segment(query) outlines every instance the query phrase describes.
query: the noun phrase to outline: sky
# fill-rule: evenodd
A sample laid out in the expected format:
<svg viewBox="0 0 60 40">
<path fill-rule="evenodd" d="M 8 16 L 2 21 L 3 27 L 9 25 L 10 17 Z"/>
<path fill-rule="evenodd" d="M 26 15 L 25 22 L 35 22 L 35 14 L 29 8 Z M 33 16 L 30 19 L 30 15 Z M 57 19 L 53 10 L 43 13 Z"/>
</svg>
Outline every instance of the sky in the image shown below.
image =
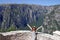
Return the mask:
<svg viewBox="0 0 60 40">
<path fill-rule="evenodd" d="M 47 6 L 51 5 L 55 5 L 60 4 L 60 0 L 0 0 L 0 4 L 31 4 L 42 5 L 47 5 Z"/>
</svg>

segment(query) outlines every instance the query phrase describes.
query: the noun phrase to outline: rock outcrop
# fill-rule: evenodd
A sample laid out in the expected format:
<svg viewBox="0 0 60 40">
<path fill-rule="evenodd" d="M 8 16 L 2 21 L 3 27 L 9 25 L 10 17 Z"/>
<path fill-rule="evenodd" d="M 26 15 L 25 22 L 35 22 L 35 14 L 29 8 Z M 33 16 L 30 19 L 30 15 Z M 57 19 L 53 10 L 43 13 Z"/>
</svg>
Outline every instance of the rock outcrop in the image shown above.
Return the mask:
<svg viewBox="0 0 60 40">
<path fill-rule="evenodd" d="M 60 37 L 56 37 L 55 35 L 46 34 L 46 33 L 37 32 L 37 35 L 34 35 L 34 32 L 28 31 L 10 31 L 12 32 L 0 33 L 0 40 L 35 40 L 36 39 L 37 40 L 60 40 Z M 33 38 L 35 37 L 35 39 Z"/>
</svg>

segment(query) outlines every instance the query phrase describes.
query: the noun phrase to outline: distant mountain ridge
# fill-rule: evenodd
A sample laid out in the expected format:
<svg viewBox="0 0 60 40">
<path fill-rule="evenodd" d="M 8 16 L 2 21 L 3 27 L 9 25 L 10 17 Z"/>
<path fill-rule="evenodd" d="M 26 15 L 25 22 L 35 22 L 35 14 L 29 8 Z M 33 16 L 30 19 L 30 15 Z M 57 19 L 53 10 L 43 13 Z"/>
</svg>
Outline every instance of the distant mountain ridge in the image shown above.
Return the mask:
<svg viewBox="0 0 60 40">
<path fill-rule="evenodd" d="M 54 30 L 58 30 L 60 28 L 59 26 L 60 26 L 60 22 L 59 21 L 60 21 L 60 17 L 57 16 L 60 16 L 60 5 L 55 5 L 55 6 L 40 6 L 40 5 L 27 5 L 27 4 L 6 4 L 6 5 L 0 5 L 0 29 L 4 29 L 4 30 L 8 29 L 12 25 L 16 27 L 16 29 L 27 29 L 27 27 L 26 26 L 28 26 L 26 25 L 27 23 L 30 24 L 31 26 L 35 25 L 35 26 L 37 26 L 37 27 L 41 25 L 43 25 L 44 26 L 44 32 L 47 32 L 50 33 L 52 30 L 50 30 L 50 27 L 51 29 L 54 29 L 53 32 Z M 51 10 L 53 10 L 51 11 Z M 49 20 L 47 21 L 47 20 Z M 53 27 L 55 27 L 53 28 Z M 55 29 L 54 28 L 55 28 Z"/>
</svg>

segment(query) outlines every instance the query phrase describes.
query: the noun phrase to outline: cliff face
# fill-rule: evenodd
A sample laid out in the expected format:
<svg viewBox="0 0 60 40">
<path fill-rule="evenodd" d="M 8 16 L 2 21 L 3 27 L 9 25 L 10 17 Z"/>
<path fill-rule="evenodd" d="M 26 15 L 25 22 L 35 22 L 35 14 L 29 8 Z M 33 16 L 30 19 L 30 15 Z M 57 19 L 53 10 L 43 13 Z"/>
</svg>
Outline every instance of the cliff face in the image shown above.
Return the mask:
<svg viewBox="0 0 60 40">
<path fill-rule="evenodd" d="M 59 28 L 60 28 L 60 6 L 59 5 L 51 6 L 52 9 L 51 10 L 50 12 L 46 13 L 45 18 L 44 18 L 44 24 L 46 28 L 45 30 L 45 32 L 47 31 L 49 33 L 55 31 L 55 30 L 60 30 Z M 48 30 L 48 31 L 47 31 Z"/>
<path fill-rule="evenodd" d="M 17 4 L 12 4 L 8 5 L 0 5 L 0 28 L 5 29 L 9 28 L 13 23 L 13 26 L 16 26 L 18 30 L 18 28 L 22 29 L 21 28 L 23 29 L 24 26 L 25 28 L 27 23 L 32 25 L 39 25 L 40 26 L 43 22 L 44 12 L 45 14 L 47 10 L 46 7 L 42 6 L 31 5 Z M 37 24 L 37 23 L 38 23 L 39 24 Z"/>
<path fill-rule="evenodd" d="M 46 32 L 49 33 L 52 32 L 52 30 L 54 31 L 54 30 L 59 30 L 60 27 L 59 26 L 60 26 L 60 6 L 59 5 L 55 5 L 55 6 L 26 5 L 26 4 L 5 4 L 5 5 L 0 5 L 0 29 L 5 30 L 8 29 L 12 25 L 17 28 L 16 29 L 28 29 L 26 28 L 27 25 L 26 24 L 28 23 L 28 24 L 37 26 L 37 27 L 41 25 L 43 25 L 44 28 L 44 32 Z M 53 29 L 55 29 L 53 30 Z M 48 31 L 47 31 L 48 30 Z"/>
</svg>

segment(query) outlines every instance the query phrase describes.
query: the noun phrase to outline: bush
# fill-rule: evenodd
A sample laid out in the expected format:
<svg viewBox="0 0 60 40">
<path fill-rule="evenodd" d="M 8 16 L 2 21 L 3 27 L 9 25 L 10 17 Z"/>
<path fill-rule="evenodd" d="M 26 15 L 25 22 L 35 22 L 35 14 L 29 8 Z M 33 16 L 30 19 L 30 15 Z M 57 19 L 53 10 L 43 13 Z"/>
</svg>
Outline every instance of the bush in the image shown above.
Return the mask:
<svg viewBox="0 0 60 40">
<path fill-rule="evenodd" d="M 16 29 L 16 27 L 12 25 L 6 30 L 9 31 L 15 31 Z"/>
</svg>

